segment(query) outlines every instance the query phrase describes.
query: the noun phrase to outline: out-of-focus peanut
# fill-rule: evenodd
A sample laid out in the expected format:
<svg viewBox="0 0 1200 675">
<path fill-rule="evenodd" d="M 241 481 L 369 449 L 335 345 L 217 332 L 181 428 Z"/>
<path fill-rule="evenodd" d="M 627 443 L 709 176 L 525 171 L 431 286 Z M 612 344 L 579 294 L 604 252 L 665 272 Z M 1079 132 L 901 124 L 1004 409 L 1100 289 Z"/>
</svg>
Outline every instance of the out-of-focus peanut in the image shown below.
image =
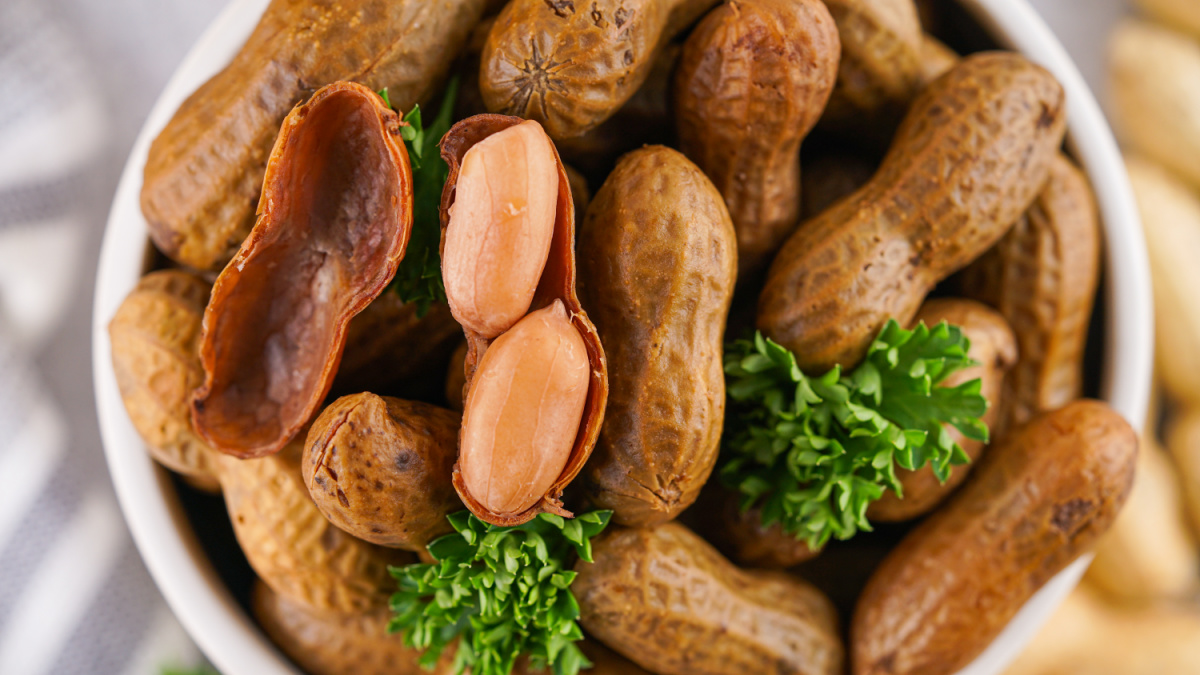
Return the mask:
<svg viewBox="0 0 1200 675">
<path fill-rule="evenodd" d="M 1177 415 L 1170 425 L 1166 440 L 1168 449 L 1176 467 L 1181 484 L 1185 505 L 1189 514 L 1194 534 L 1200 536 L 1200 408 L 1190 408 Z"/>
<path fill-rule="evenodd" d="M 447 298 L 455 318 L 465 327 L 487 338 L 494 338 L 517 323 L 528 311 L 548 256 L 554 230 L 559 177 L 555 153 L 548 137 L 537 122 L 527 121 L 489 136 L 468 150 L 462 162 L 445 237 L 442 268 Z"/>
<path fill-rule="evenodd" d="M 580 426 L 591 371 L 583 340 L 571 324 L 561 300 L 530 314 L 491 344 L 481 361 L 466 400 L 458 468 L 471 495 L 490 511 L 497 514 L 519 514 L 535 504 L 548 490 L 564 469 Z"/>
</svg>

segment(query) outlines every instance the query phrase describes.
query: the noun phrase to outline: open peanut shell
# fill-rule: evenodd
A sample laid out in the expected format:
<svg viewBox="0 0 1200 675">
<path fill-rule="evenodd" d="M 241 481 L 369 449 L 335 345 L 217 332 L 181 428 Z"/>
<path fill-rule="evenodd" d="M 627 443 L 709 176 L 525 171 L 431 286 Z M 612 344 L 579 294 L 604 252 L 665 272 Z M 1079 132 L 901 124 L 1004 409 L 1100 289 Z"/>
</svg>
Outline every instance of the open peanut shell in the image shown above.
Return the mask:
<svg viewBox="0 0 1200 675">
<path fill-rule="evenodd" d="M 294 108 L 284 121 L 267 166 L 256 224 L 232 261 L 218 277 L 204 315 L 200 356 L 206 377 L 191 401 L 195 429 L 217 449 L 240 458 L 259 457 L 277 452 L 312 418 L 328 391 L 340 361 L 350 320 L 386 288 L 403 256 L 411 230 L 413 202 L 411 166 L 400 132 L 401 120 L 375 92 L 361 85 L 339 81 L 318 90 L 307 102 Z"/>
<path fill-rule="evenodd" d="M 575 215 L 570 183 L 556 148 L 555 155 L 559 176 L 555 226 L 547 262 L 529 308 L 530 312 L 541 309 L 560 299 L 584 342 L 592 372 L 581 422 L 570 455 L 562 472 L 543 497 L 531 507 L 517 514 L 493 514 L 469 493 L 456 462 L 453 474 L 454 487 L 469 510 L 484 521 L 500 526 L 513 526 L 527 522 L 540 513 L 547 512 L 569 517 L 573 515 L 563 507 L 561 496 L 566 486 L 578 475 L 594 448 L 603 422 L 608 392 L 607 364 L 598 333 L 581 306 L 576 293 L 575 236 Z M 483 114 L 464 119 L 453 126 L 441 141 L 441 152 L 450 169 L 441 200 L 442 250 L 444 245 L 450 210 L 455 200 L 460 165 L 467 151 L 477 143 L 494 134 L 526 121 L 518 117 L 490 114 Z M 464 367 L 465 376 L 464 401 L 471 387 L 475 369 L 492 341 L 468 329 L 464 329 L 468 347 Z"/>
</svg>

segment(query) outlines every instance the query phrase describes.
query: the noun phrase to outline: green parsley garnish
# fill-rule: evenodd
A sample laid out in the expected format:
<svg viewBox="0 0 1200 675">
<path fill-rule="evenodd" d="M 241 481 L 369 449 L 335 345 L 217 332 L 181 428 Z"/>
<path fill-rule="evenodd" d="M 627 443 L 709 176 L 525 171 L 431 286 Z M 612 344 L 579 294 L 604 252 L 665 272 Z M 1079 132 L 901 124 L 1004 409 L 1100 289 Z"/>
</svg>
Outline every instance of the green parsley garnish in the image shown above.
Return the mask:
<svg viewBox="0 0 1200 675">
<path fill-rule="evenodd" d="M 922 324 L 908 331 L 892 320 L 884 327 L 861 364 L 844 376 L 838 366 L 817 379 L 801 373 L 791 352 L 757 333 L 754 340 L 738 340 L 727 345 L 724 366 L 731 405 L 727 419 L 720 476 L 725 485 L 741 492 L 743 509 L 761 505 L 764 525 L 776 523 L 814 549 L 823 546 L 831 536 L 843 540 L 870 528 L 865 509 L 888 488 L 901 493 L 894 466 L 912 470 L 931 464 L 938 479 L 945 482 L 951 466 L 970 461 L 943 425 L 952 424 L 968 438 L 987 442 L 988 430 L 980 418 L 988 408 L 978 379 L 953 387 L 937 386 L 953 373 L 976 364 L 968 356 L 969 342 L 960 329 L 944 322 L 931 329 Z"/>
<path fill-rule="evenodd" d="M 449 169 L 440 154 L 438 143 L 451 126 L 454 107 L 459 85 L 456 77 L 448 83 L 438 114 L 428 127 L 423 126 L 421 109 L 417 105 L 402 118 L 407 125 L 401 128 L 412 168 L 414 196 L 413 226 L 406 252 L 390 287 L 405 302 L 417 302 L 419 317 L 425 316 L 432 302 L 444 302 L 446 298 L 441 275 L 439 248 L 441 227 L 440 222 L 440 200 Z M 391 108 L 386 88 L 378 93 Z"/>
<path fill-rule="evenodd" d="M 456 532 L 432 541 L 427 548 L 437 562 L 389 568 L 401 590 L 390 598 L 394 616 L 388 626 L 389 632 L 403 632 L 406 645 L 423 650 L 421 665 L 429 670 L 437 663 L 443 650 L 457 638 L 453 672 L 459 675 L 469 668 L 473 675 L 509 675 L 519 656 L 527 656 L 533 669 L 552 668 L 554 675 L 574 675 L 591 664 L 574 643 L 584 637 L 578 624 L 579 607 L 569 588 L 577 574 L 569 568 L 575 557 L 592 562 L 590 539 L 601 532 L 609 522 L 611 511 L 594 511 L 569 520 L 546 512 L 524 525 L 512 527 L 491 526 L 464 510 L 448 517 Z"/>
</svg>

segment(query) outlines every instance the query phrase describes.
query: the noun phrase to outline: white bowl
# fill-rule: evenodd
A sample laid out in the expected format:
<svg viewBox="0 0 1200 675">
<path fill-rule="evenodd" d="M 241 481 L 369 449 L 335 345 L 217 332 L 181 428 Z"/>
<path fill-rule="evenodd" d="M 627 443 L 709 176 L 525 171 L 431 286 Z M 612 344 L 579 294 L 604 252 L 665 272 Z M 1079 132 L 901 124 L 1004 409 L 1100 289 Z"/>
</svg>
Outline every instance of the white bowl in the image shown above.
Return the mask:
<svg viewBox="0 0 1200 675">
<path fill-rule="evenodd" d="M 177 498 L 172 481 L 148 456 L 123 407 L 113 374 L 107 324 L 140 275 L 147 241 L 146 225 L 138 206 L 142 174 L 150 143 L 185 98 L 232 57 L 256 24 L 269 0 L 233 0 L 201 37 L 171 79 L 150 114 L 134 146 L 118 186 L 103 243 L 94 299 L 93 356 L 95 391 L 105 451 L 119 500 L 141 555 L 171 608 L 208 658 L 226 675 L 270 675 L 299 672 L 272 645 L 236 602 L 203 553 Z M 1152 312 L 1148 265 L 1137 212 L 1117 146 L 1094 98 L 1060 43 L 1025 0 L 960 0 L 962 4 L 1001 45 L 1020 52 L 1052 71 L 1067 90 L 1069 145 L 1095 189 L 1104 228 L 1107 315 L 1101 396 L 1136 426 L 1140 426 L 1147 406 L 1152 358 Z M 1090 557 L 1076 562 L 1053 579 L 1022 610 L 988 650 L 958 675 L 996 675 L 1013 659 L 1082 576 Z"/>
</svg>

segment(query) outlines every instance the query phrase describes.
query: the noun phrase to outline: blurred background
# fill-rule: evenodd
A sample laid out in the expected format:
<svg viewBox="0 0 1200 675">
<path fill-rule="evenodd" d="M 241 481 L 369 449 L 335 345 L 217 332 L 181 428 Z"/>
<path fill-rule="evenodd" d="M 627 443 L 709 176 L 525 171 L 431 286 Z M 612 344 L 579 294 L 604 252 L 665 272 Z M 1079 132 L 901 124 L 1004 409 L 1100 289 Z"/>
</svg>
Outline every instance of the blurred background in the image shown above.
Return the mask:
<svg viewBox="0 0 1200 675">
<path fill-rule="evenodd" d="M 165 667 L 202 665 L 202 659 L 168 611 L 144 569 L 120 516 L 104 464 L 92 396 L 90 336 L 92 293 L 99 244 L 118 177 L 138 129 L 166 81 L 193 42 L 224 5 L 223 0 L 0 0 L 0 485 L 0 674 L 159 673 Z M 1187 609 L 1200 582 L 1194 529 L 1184 513 L 1189 502 L 1200 517 L 1200 481 L 1200 422 L 1187 413 L 1188 384 L 1166 382 L 1173 390 L 1165 431 L 1170 455 L 1148 441 L 1137 489 L 1123 520 L 1102 547 L 1100 562 L 1011 673 L 1178 673 L 1182 663 L 1200 668 L 1200 618 Z M 1120 0 L 1032 0 L 1069 50 L 1101 101 L 1113 112 L 1111 79 L 1124 77 L 1147 109 L 1174 107 L 1178 118 L 1190 117 L 1192 140 L 1200 135 L 1200 25 L 1193 23 L 1190 34 L 1149 24 L 1130 25 L 1115 39 L 1118 21 L 1161 5 L 1147 0 L 1137 9 Z M 1122 141 L 1132 141 L 1149 159 L 1138 159 L 1133 170 L 1155 262 L 1180 257 L 1178 243 L 1200 235 L 1170 229 L 1200 212 L 1193 189 L 1200 184 L 1200 155 L 1174 159 L 1190 149 L 1185 139 L 1175 149 L 1122 127 Z M 1119 61 L 1122 48 L 1144 55 L 1146 43 L 1165 50 L 1164 62 L 1147 76 Z M 1157 101 L 1150 82 L 1164 72 L 1177 75 L 1179 92 Z M 1189 286 L 1186 274 L 1156 269 L 1158 289 Z M 1186 323 L 1186 312 L 1165 296 L 1156 299 L 1160 311 Z M 1167 327 L 1167 340 L 1199 329 Z M 1186 31 L 1187 16 L 1166 17 Z M 1126 111 L 1124 124 L 1140 124 Z"/>
</svg>

